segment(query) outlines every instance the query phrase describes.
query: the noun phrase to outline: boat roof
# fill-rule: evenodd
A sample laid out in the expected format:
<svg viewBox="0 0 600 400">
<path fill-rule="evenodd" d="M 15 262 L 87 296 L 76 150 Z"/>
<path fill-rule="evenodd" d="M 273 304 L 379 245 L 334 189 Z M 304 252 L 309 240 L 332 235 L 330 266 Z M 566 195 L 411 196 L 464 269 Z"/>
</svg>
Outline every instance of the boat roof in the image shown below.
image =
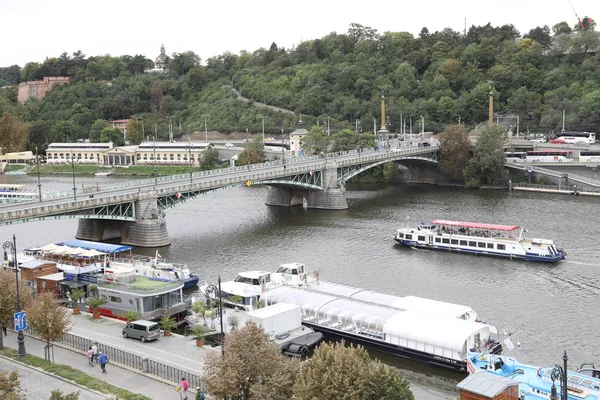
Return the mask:
<svg viewBox="0 0 600 400">
<path fill-rule="evenodd" d="M 519 228 L 519 226 L 513 225 L 504 225 L 492 224 L 480 223 L 468 222 L 445 220 L 433 220 L 432 223 L 437 225 L 454 226 L 467 228 L 474 229 L 495 230 L 502 231 L 513 231 Z"/>
<path fill-rule="evenodd" d="M 341 297 L 346 297 L 379 305 L 392 307 L 397 309 L 418 311 L 436 315 L 454 318 L 459 318 L 466 314 L 477 315 L 471 307 L 467 306 L 435 300 L 414 296 L 398 296 L 376 292 L 368 289 L 363 289 L 325 281 L 320 281 L 310 285 L 306 290 L 316 291 Z"/>
<path fill-rule="evenodd" d="M 257 279 L 262 276 L 266 275 L 270 275 L 271 273 L 267 271 L 260 271 L 255 270 L 251 271 L 245 271 L 238 273 L 238 276 L 241 276 L 245 278 L 256 279 Z"/>
<path fill-rule="evenodd" d="M 477 373 L 470 375 L 458 384 L 457 383 L 457 388 L 489 398 L 494 398 L 508 387 L 518 385 L 517 381 L 509 378 L 489 373 Z"/>
<path fill-rule="evenodd" d="M 268 302 L 298 304 L 302 309 L 302 314 L 309 316 L 326 316 L 330 319 L 334 317 L 352 324 L 362 330 L 373 330 L 421 342 L 440 346 L 458 351 L 462 351 L 466 338 L 480 332 L 488 335 L 493 326 L 482 323 L 455 318 L 451 318 L 417 311 L 405 310 L 346 297 L 339 297 L 335 294 L 330 294 L 287 286 L 281 286 L 268 291 L 261 296 Z"/>
<path fill-rule="evenodd" d="M 132 246 L 120 245 L 116 245 L 105 243 L 89 241 L 81 240 L 73 239 L 75 240 L 70 240 L 57 244 L 60 245 L 72 247 L 79 247 L 88 250 L 94 250 L 107 253 L 118 253 L 128 251 L 132 249 Z"/>
</svg>

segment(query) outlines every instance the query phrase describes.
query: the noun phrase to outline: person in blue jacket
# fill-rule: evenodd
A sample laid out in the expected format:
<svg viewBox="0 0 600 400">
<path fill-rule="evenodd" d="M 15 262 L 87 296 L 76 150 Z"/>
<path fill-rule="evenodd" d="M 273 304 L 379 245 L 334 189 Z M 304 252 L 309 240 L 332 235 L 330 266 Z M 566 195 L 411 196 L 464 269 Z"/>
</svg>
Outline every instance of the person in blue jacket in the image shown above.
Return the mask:
<svg viewBox="0 0 600 400">
<path fill-rule="evenodd" d="M 102 371 L 102 373 L 106 373 L 106 365 L 108 362 L 108 358 L 106 354 L 102 352 L 100 352 L 99 355 L 99 360 L 98 358 Z"/>
</svg>

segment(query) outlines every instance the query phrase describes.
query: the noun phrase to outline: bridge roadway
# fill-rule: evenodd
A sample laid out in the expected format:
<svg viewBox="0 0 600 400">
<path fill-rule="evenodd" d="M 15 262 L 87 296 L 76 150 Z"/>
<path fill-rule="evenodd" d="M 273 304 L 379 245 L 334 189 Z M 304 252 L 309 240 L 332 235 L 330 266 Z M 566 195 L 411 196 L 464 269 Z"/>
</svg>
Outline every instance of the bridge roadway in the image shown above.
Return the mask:
<svg viewBox="0 0 600 400">
<path fill-rule="evenodd" d="M 201 171 L 188 174 L 159 177 L 88 188 L 74 198 L 73 193 L 68 191 L 45 194 L 42 200 L 0 205 L 0 226 L 37 220 L 64 218 L 80 218 L 80 223 L 77 238 L 101 240 L 100 233 L 91 231 L 107 229 L 89 226 L 82 231 L 82 223 L 101 220 L 112 223 L 122 222 L 137 223 L 164 218 L 164 210 L 208 192 L 225 188 L 248 185 L 268 185 L 274 190 L 265 204 L 272 205 L 289 206 L 301 203 L 303 198 L 307 199 L 308 206 L 314 208 L 337 209 L 347 208 L 344 184 L 346 180 L 375 166 L 392 161 L 400 162 L 407 161 L 418 168 L 428 165 L 437 165 L 437 154 L 439 146 L 421 147 L 411 146 L 388 151 L 374 150 L 352 151 L 321 156 L 300 157 L 209 171 Z M 140 240 L 130 240 L 130 244 L 139 245 Z"/>
</svg>

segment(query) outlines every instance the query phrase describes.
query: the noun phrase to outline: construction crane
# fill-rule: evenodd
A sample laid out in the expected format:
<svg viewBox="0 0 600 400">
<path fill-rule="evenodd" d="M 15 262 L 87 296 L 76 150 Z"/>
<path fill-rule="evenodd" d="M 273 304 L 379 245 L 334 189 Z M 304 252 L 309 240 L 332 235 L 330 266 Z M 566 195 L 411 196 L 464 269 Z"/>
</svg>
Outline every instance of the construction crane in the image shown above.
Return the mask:
<svg viewBox="0 0 600 400">
<path fill-rule="evenodd" d="M 583 18 L 583 20 L 579 17 L 572 4 L 570 0 L 569 1 L 569 3 L 578 20 L 580 26 L 582 30 L 585 30 L 591 28 L 591 27 L 593 20 L 587 16 Z"/>
</svg>

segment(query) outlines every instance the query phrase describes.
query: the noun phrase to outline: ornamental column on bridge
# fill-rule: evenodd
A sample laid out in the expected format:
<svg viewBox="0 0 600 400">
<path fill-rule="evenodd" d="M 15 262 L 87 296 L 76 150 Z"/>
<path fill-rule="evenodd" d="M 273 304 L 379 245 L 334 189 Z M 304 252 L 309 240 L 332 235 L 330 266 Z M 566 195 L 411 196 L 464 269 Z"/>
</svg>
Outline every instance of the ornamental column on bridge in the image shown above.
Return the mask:
<svg viewBox="0 0 600 400">
<path fill-rule="evenodd" d="M 76 238 L 81 240 L 100 241 L 120 238 L 120 243 L 140 247 L 160 247 L 170 245 L 171 241 L 168 235 L 164 212 L 158 208 L 156 192 L 152 191 L 146 192 L 139 192 L 135 207 L 136 222 L 105 219 L 80 219 Z"/>
<path fill-rule="evenodd" d="M 303 200 L 306 199 L 307 204 L 307 208 L 334 210 L 342 210 L 348 208 L 345 192 L 345 187 L 340 185 L 337 173 L 338 166 L 336 160 L 328 160 L 324 168 L 321 172 L 323 189 L 321 190 L 272 186 L 268 187 L 267 199 L 265 204 L 271 206 L 280 206 L 284 207 L 303 206 Z"/>
</svg>

